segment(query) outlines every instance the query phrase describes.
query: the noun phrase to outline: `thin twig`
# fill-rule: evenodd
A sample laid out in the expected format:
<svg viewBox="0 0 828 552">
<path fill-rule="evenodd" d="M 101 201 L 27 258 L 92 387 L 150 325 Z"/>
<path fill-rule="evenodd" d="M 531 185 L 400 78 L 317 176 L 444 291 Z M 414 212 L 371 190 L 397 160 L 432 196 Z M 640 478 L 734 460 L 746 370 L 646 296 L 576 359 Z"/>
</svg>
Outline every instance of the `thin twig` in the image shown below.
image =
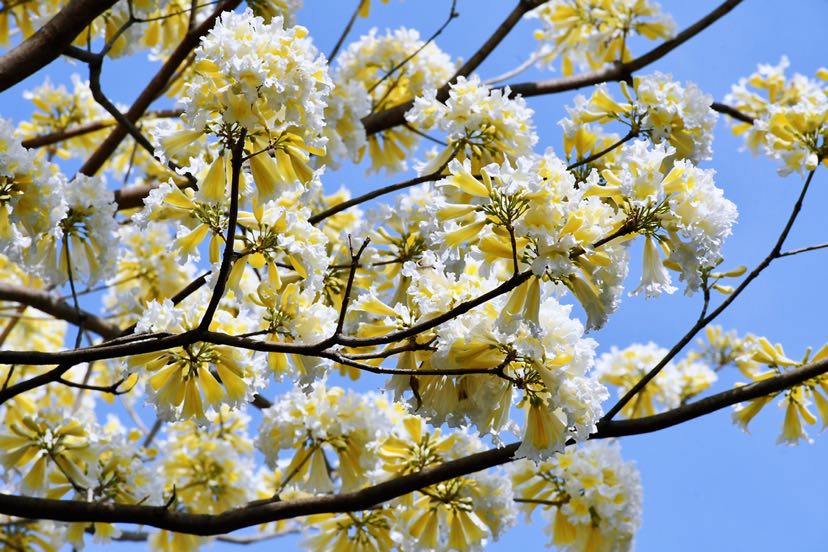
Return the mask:
<svg viewBox="0 0 828 552">
<path fill-rule="evenodd" d="M 796 249 L 790 250 L 784 252 L 780 252 L 777 256 L 778 258 L 796 255 L 807 252 L 819 250 L 823 249 L 828 248 L 828 243 L 819 244 Z"/>
<path fill-rule="evenodd" d="M 591 163 L 616 149 L 639 135 L 638 129 L 631 129 L 624 137 L 602 150 L 592 154 L 585 158 L 572 163 L 565 168 L 568 170 L 573 170 L 581 166 Z"/>
<path fill-rule="evenodd" d="M 413 52 L 393 67 L 382 77 L 369 88 L 367 92 L 370 94 L 382 83 L 412 60 L 439 36 L 451 22 L 454 19 L 460 15 L 456 10 L 456 6 L 457 0 L 452 0 L 448 16 L 444 23 L 419 47 Z"/>
<path fill-rule="evenodd" d="M 483 82 L 488 85 L 493 85 L 511 78 L 525 71 L 543 57 L 540 52 L 536 52 L 531 55 L 522 63 L 518 66 L 508 71 Z"/>
<path fill-rule="evenodd" d="M 332 63 L 344 43 L 354 24 L 358 16 L 363 0 L 357 0 L 357 4 L 345 27 L 339 37 L 334 47 L 328 56 L 328 62 Z"/>
</svg>

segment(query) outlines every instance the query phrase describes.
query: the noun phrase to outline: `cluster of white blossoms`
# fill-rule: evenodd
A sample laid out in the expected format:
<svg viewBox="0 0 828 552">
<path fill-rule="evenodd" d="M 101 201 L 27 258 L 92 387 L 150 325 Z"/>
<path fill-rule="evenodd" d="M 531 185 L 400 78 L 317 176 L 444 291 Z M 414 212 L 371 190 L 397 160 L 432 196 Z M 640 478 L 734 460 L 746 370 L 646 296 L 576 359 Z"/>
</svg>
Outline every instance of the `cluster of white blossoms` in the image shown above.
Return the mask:
<svg viewBox="0 0 828 552">
<path fill-rule="evenodd" d="M 601 413 L 601 404 L 607 397 L 606 391 L 591 372 L 596 341 L 583 337 L 583 324 L 570 318 L 571 306 L 560 305 L 553 297 L 546 297 L 535 307 L 529 307 L 525 315 L 535 309 L 535 318 L 523 317 L 521 305 L 504 297 L 493 302 L 484 309 L 458 317 L 437 330 L 436 348 L 429 365 L 444 367 L 448 372 L 472 368 L 489 369 L 491 374 L 466 375 L 451 381 L 439 376 L 420 376 L 419 395 L 422 404 L 421 411 L 430 415 L 435 423 L 446 422 L 457 427 L 473 422 L 480 432 L 498 435 L 504 430 L 515 430 L 510 414 L 516 392 L 520 392 L 519 406 L 525 410 L 524 437 L 519 453 L 533 459 L 546 458 L 562 450 L 569 439 L 584 440 L 592 432 Z M 532 301 L 532 295 L 540 293 L 538 281 L 533 280 L 514 295 Z"/>
<path fill-rule="evenodd" d="M 817 81 L 799 73 L 789 77 L 784 74 L 790 63 L 784 56 L 778 65 L 761 64 L 756 72 L 749 77 L 740 79 L 725 100 L 742 113 L 754 119 L 753 123 L 741 122 L 733 124 L 732 129 L 735 135 L 744 135 L 745 145 L 755 153 L 761 151 L 779 162 L 779 174 L 785 175 L 795 172 L 811 171 L 828 160 L 828 88 L 825 83 L 828 79 L 828 69 L 822 68 L 817 71 Z"/>
<path fill-rule="evenodd" d="M 449 98 L 443 102 L 437 100 L 437 89 L 429 89 L 415 99 L 413 108 L 405 114 L 407 121 L 422 130 L 437 128 L 446 133 L 448 143 L 443 151 L 424 167 L 420 169 L 420 173 L 429 173 L 439 168 L 453 156 L 460 160 L 470 158 L 475 174 L 482 167 L 491 163 L 501 163 L 507 159 L 514 163 L 518 157 L 530 152 L 538 139 L 534 129 L 532 118 L 533 111 L 527 107 L 522 97 L 510 98 L 510 88 L 494 89 L 481 83 L 478 76 L 474 75 L 468 79 L 462 76 L 452 83 L 449 89 Z"/>
<path fill-rule="evenodd" d="M 219 140 L 207 176 L 208 195 L 215 199 L 223 198 L 229 169 L 228 152 L 237 140 L 243 140 L 250 152 L 249 163 L 260 201 L 274 199 L 297 182 L 307 184 L 314 175 L 308 164 L 310 154 L 323 155 L 325 140 L 322 136 L 326 100 L 332 87 L 324 57 L 319 55 L 308 36 L 307 30 L 300 26 L 285 28 L 281 17 L 274 17 L 269 24 L 248 9 L 242 13 L 225 12 L 196 49 L 193 76 L 185 85 L 180 101 L 186 105 L 183 130 L 174 125 L 159 126 L 154 134 L 167 158 L 172 158 L 205 133 Z"/>
<path fill-rule="evenodd" d="M 662 144 L 652 147 L 646 141 L 638 140 L 622 149 L 616 167 L 603 170 L 601 175 L 607 183 L 591 186 L 587 193 L 610 199 L 631 218 L 640 221 L 638 232 L 645 236 L 642 279 L 635 293 L 643 291 L 648 297 L 676 291 L 667 268 L 679 272 L 686 285 L 686 293 L 690 294 L 701 287 L 706 272 L 720 264 L 723 258 L 721 251 L 726 237 L 730 235 L 738 215 L 736 207 L 715 184 L 713 178 L 715 171 L 708 169 L 700 169 L 687 160 L 668 162 L 675 150 Z M 662 260 L 660 250 L 666 258 Z"/>
<path fill-rule="evenodd" d="M 131 322 L 136 321 L 150 301 L 160 301 L 175 294 L 192 280 L 196 271 L 195 263 L 189 262 L 179 263 L 179 254 L 168 246 L 173 240 L 170 225 L 159 222 L 150 222 L 146 226 L 134 225 L 123 225 L 118 230 L 118 240 L 119 248 L 114 274 L 108 282 L 109 287 L 103 301 L 113 314 Z"/>
<path fill-rule="evenodd" d="M 138 373 L 141 379 L 146 379 L 150 396 L 159 416 L 166 420 L 193 419 L 202 424 L 207 423 L 210 410 L 216 411 L 223 405 L 238 407 L 252 399 L 254 392 L 263 386 L 263 369 L 251 351 L 200 342 L 176 348 L 132 356 L 127 360 L 128 373 Z M 136 326 L 136 332 L 183 332 L 199 327 L 209 297 L 200 292 L 176 307 L 169 299 L 149 302 Z M 252 329 L 253 320 L 245 316 L 235 316 L 222 308 L 215 315 L 210 325 L 211 330 L 234 334 L 246 333 Z"/>
<path fill-rule="evenodd" d="M 32 115 L 31 119 L 18 124 L 17 131 L 22 139 L 30 139 L 40 135 L 64 131 L 75 126 L 97 122 L 109 118 L 105 110 L 94 101 L 88 83 L 74 73 L 71 78 L 73 87 L 70 92 L 65 85 L 55 86 L 48 77 L 40 86 L 24 93 L 24 98 L 31 101 L 37 109 Z M 38 150 L 39 155 L 55 155 L 64 160 L 74 156 L 88 154 L 102 139 L 102 132 L 92 132 L 74 137 Z"/>
<path fill-rule="evenodd" d="M 561 121 L 566 140 L 571 140 L 583 125 L 593 123 L 619 123 L 628 128 L 630 136 L 646 136 L 655 144 L 666 142 L 673 146 L 676 159 L 687 159 L 695 163 L 712 158 L 713 130 L 718 117 L 717 113 L 711 109 L 712 97 L 702 91 L 691 81 L 683 85 L 673 80 L 672 75 L 656 72 L 650 75 L 634 76 L 632 90 L 623 81 L 619 86 L 626 101 L 619 102 L 612 97 L 606 84 L 599 84 L 589 98 L 579 94 L 574 101 L 574 107 L 568 108 L 568 117 Z"/>
<path fill-rule="evenodd" d="M 563 75 L 571 75 L 576 67 L 582 70 L 599 69 L 608 63 L 629 61 L 633 57 L 627 41 L 636 34 L 651 40 L 671 38 L 675 33 L 675 23 L 670 15 L 662 13 L 659 3 L 649 0 L 549 0 L 529 13 L 526 17 L 537 18 L 543 27 L 535 31 L 534 36 L 540 43 L 535 56 L 539 65 L 548 67 L 556 58 L 561 57 Z"/>
<path fill-rule="evenodd" d="M 3 348 L 9 350 L 25 350 L 48 351 L 58 350 L 63 345 L 68 325 L 65 321 L 46 317 L 33 317 L 21 316 L 12 326 L 7 328 Z M 31 275 L 4 256 L 0 254 L 0 280 L 8 285 L 24 286 L 38 290 L 46 288 L 47 284 L 36 276 Z M 28 375 L 29 370 L 24 367 L 19 366 L 15 369 L 10 366 L 3 366 L 0 370 L 0 377 L 12 384 L 22 375 Z M 0 311 L 7 312 L 20 307 L 9 301 L 1 301 L 0 306 Z"/>
<path fill-rule="evenodd" d="M 677 363 L 670 362 L 623 408 L 622 413 L 630 418 L 635 418 L 652 415 L 664 409 L 673 409 L 710 387 L 717 381 L 718 376 L 710 366 L 696 357 L 688 355 L 688 357 Z M 603 384 L 616 386 L 619 398 L 626 393 L 660 362 L 669 352 L 665 349 L 651 342 L 645 344 L 634 344 L 622 349 L 613 346 L 609 352 L 601 355 L 596 362 L 596 371 L 598 377 Z"/>
<path fill-rule="evenodd" d="M 427 90 L 435 89 L 449 80 L 455 69 L 450 57 L 439 49 L 433 42 L 423 42 L 416 30 L 401 28 L 379 35 L 376 28 L 348 46 L 339 56 L 334 74 L 335 90 L 334 97 L 347 95 L 349 106 L 345 108 L 338 106 L 343 100 L 336 100 L 325 115 L 329 117 L 327 135 L 336 134 L 332 141 L 339 150 L 353 158 L 361 159 L 366 143 L 365 131 L 358 119 L 372 113 L 396 106 L 422 94 Z M 391 173 L 406 168 L 406 159 L 419 142 L 419 136 L 406 128 L 393 128 L 367 137 L 367 147 L 373 172 L 384 168 Z"/>
<path fill-rule="evenodd" d="M 0 219 L 0 252 L 50 283 L 61 284 L 70 278 L 92 284 L 108 277 L 114 266 L 114 258 L 103 253 L 114 238 L 117 227 L 114 217 L 115 205 L 103 178 L 80 175 L 69 181 L 52 165 L 36 157 L 34 153 L 24 149 L 8 121 L 0 120 Z"/>
<path fill-rule="evenodd" d="M 549 521 L 550 545 L 568 552 L 618 552 L 632 550 L 635 533 L 641 524 L 642 490 L 638 471 L 631 462 L 623 462 L 617 442 L 589 442 L 577 447 L 568 448 L 565 452 L 539 464 L 521 461 L 511 467 L 515 496 L 523 502 L 521 508 L 529 515 L 540 507 Z"/>
<path fill-rule="evenodd" d="M 429 431 L 424 418 L 406 414 L 403 405 L 389 402 L 384 396 L 349 391 L 317 382 L 306 392 L 295 390 L 285 395 L 267 411 L 256 444 L 274 471 L 272 500 L 305 492 L 331 492 L 338 488 L 345 491 L 358 489 L 369 483 L 416 472 L 442 462 L 484 450 L 483 443 L 462 430 L 443 437 L 439 430 Z M 308 536 L 303 545 L 312 550 L 383 549 L 416 547 L 426 550 L 476 550 L 492 538 L 496 539 L 516 521 L 510 482 L 501 471 L 466 476 L 434 485 L 370 510 L 346 515 L 326 514 L 312 516 L 307 522 Z"/>
<path fill-rule="evenodd" d="M 334 486 L 330 472 L 333 467 L 342 489 L 351 490 L 363 483 L 367 472 L 376 460 L 376 447 L 379 439 L 390 423 L 389 407 L 382 397 L 333 387 L 329 388 L 320 381 L 307 392 L 297 389 L 286 394 L 275 404 L 267 410 L 255 444 L 273 469 L 277 466 L 281 451 L 290 450 L 293 454 L 290 464 L 283 470 L 289 483 L 314 492 L 333 492 Z"/>
<path fill-rule="evenodd" d="M 612 236 L 620 234 L 625 219 L 623 211 L 585 193 L 584 188 L 550 151 L 543 156 L 521 157 L 514 166 L 507 162 L 500 166 L 494 164 L 481 168 L 481 181 L 474 177 L 468 159 L 462 164 L 455 160 L 448 164 L 449 176 L 436 184 L 440 193 L 429 208 L 435 215 L 431 223 L 439 226 L 431 233 L 431 247 L 448 250 L 450 255 L 482 254 L 487 270 L 501 277 L 525 268 L 530 268 L 536 277 L 563 285 L 570 289 L 589 314 L 588 327 L 600 327 L 616 306 L 621 282 L 627 270 L 624 246 L 612 242 Z M 593 246 L 604 238 L 610 241 L 598 249 Z M 598 177 L 595 172 L 590 182 L 596 182 Z"/>
</svg>

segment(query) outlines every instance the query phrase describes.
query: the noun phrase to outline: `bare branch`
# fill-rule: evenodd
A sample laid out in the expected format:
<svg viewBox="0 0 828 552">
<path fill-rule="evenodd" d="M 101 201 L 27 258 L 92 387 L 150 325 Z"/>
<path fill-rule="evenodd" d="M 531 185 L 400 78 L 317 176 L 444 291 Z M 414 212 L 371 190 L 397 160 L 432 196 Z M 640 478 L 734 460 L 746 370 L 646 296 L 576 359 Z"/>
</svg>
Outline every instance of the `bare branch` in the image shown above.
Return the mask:
<svg viewBox="0 0 828 552">
<path fill-rule="evenodd" d="M 62 9 L 35 33 L 10 51 L 0 59 L 0 93 L 33 74 L 59 57 L 65 48 L 96 18 L 115 4 L 115 0 L 70 0 Z"/>
<path fill-rule="evenodd" d="M 32 137 L 22 141 L 23 147 L 31 149 L 43 147 L 51 145 L 108 128 L 117 125 L 116 120 L 102 120 L 100 121 L 94 121 L 63 130 L 53 132 Z M 176 109 L 167 109 L 148 112 L 143 116 L 146 118 L 175 118 L 180 116 L 184 110 Z"/>
<path fill-rule="evenodd" d="M 748 123 L 752 125 L 755 121 L 755 119 L 749 115 L 745 114 L 733 107 L 719 102 L 713 102 L 711 105 L 711 109 L 718 112 L 740 121 Z"/>
<path fill-rule="evenodd" d="M 828 248 L 828 243 L 819 244 L 805 247 L 782 252 L 781 252 L 776 256 L 780 258 L 783 257 L 796 255 L 807 252 L 819 250 L 823 249 Z"/>
<path fill-rule="evenodd" d="M 11 301 L 32 307 L 53 317 L 78 325 L 82 323 L 85 328 L 105 338 L 114 338 L 120 334 L 120 330 L 115 326 L 107 322 L 103 319 L 91 313 L 81 310 L 79 317 L 75 308 L 59 298 L 42 289 L 37 289 L 0 282 L 0 300 Z"/>
<path fill-rule="evenodd" d="M 571 171 L 571 170 L 590 163 L 606 155 L 630 140 L 638 136 L 639 130 L 631 129 L 625 136 L 604 149 L 585 158 L 572 163 L 565 168 Z"/>
<path fill-rule="evenodd" d="M 652 432 L 668 428 L 742 402 L 777 393 L 828 372 L 828 359 L 827 359 L 791 370 L 777 376 L 727 390 L 665 412 L 641 418 L 605 421 L 599 422 L 597 432 L 589 438 L 604 438 L 626 436 Z"/>
<path fill-rule="evenodd" d="M 329 63 L 332 63 L 344 43 L 354 24 L 357 18 L 364 0 L 356 0 L 357 4 L 345 27 L 339 37 L 334 47 L 328 56 Z"/>
<path fill-rule="evenodd" d="M 352 492 L 291 500 L 258 502 L 215 515 L 186 513 L 156 506 L 93 503 L 0 494 L 0 513 L 13 516 L 69 522 L 95 522 L 140 524 L 173 531 L 204 536 L 218 535 L 256 525 L 313 514 L 350 512 L 364 510 L 431 485 L 487 469 L 513 461 L 520 442 L 477 453 Z M 741 402 L 776 393 L 828 372 L 828 358 L 765 380 L 728 390 L 663 413 L 636 419 L 600 422 L 597 430 L 589 439 L 599 439 L 640 434 L 668 428 Z"/>
<path fill-rule="evenodd" d="M 457 154 L 462 144 L 458 144 L 445 162 L 432 173 L 416 177 L 391 185 L 376 189 L 360 196 L 344 201 L 308 218 L 308 222 L 314 225 L 344 210 L 384 195 L 408 188 L 423 183 L 438 180 L 443 177 L 443 172 L 451 161 Z"/>
</svg>

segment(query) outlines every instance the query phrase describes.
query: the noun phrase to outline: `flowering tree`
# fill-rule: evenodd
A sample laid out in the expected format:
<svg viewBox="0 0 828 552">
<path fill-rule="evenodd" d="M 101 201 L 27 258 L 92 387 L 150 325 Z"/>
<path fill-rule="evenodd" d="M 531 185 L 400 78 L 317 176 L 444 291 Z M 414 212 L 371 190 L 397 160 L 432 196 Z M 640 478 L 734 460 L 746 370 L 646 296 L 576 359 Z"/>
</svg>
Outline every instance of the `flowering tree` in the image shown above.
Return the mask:
<svg viewBox="0 0 828 552">
<path fill-rule="evenodd" d="M 760 67 L 719 104 L 697 87 L 645 68 L 723 17 L 740 1 L 728 0 L 681 32 L 653 0 L 521 0 L 468 61 L 457 65 L 435 40 L 459 15 L 454 1 L 430 38 L 406 27 L 350 39 L 352 23 L 383 6 L 360 0 L 330 55 L 319 53 L 306 29 L 294 23 L 297 0 L 191 2 L 140 0 L 31 0 L 0 5 L 0 44 L 11 45 L 0 59 L 0 86 L 5 90 L 63 55 L 76 59 L 89 73 L 69 90 L 48 81 L 27 93 L 37 112 L 16 126 L 0 119 L 0 344 L 0 463 L 2 474 L 0 541 L 7 549 L 47 551 L 93 539 L 147 540 L 157 550 L 194 550 L 213 539 L 243 543 L 303 530 L 310 550 L 475 550 L 514 526 L 519 510 L 545 514 L 553 547 L 571 551 L 628 550 L 640 522 L 642 492 L 636 468 L 622 459 L 617 437 L 660 430 L 727 407 L 743 429 L 766 404 L 779 400 L 785 411 L 780 441 L 793 445 L 808 438 L 803 425 L 828 422 L 828 345 L 795 361 L 766 338 L 711 325 L 774 260 L 826 246 L 784 248 L 816 170 L 828 158 L 828 69 L 811 77 L 786 74 L 787 61 Z M 720 253 L 738 212 L 700 162 L 712 159 L 713 129 L 720 112 L 749 148 L 778 160 L 780 173 L 804 180 L 800 194 L 764 260 L 750 270 L 725 261 Z M 642 279 L 630 293 L 653 297 L 682 290 L 701 297 L 699 318 L 669 351 L 653 343 L 627 345 L 599 356 L 589 331 L 601 327 L 620 306 L 629 262 L 643 262 Z M 161 65 L 128 109 L 115 105 L 100 85 L 104 65 L 146 51 Z M 523 17 L 536 19 L 538 48 L 521 67 L 485 83 L 474 71 Z M 540 151 L 528 97 L 584 88 L 563 117 L 560 149 Z M 346 163 L 364 163 L 368 171 L 394 175 L 413 167 L 414 175 L 357 197 L 325 189 L 326 174 Z M 497 87 L 531 65 L 560 68 L 560 78 Z M 739 370 L 748 383 L 713 392 L 720 369 Z M 383 383 L 386 393 L 362 392 L 364 379 Z M 630 259 L 633 242 L 643 243 L 643 260 Z M 83 162 L 74 177 L 64 171 L 71 158 Z M 631 47 L 649 40 L 657 45 L 643 54 Z M 166 95 L 174 109 L 149 109 Z M 239 537 L 227 533 L 252 526 L 260 532 Z M 133 183 L 119 189 L 104 177 Z"/>
</svg>

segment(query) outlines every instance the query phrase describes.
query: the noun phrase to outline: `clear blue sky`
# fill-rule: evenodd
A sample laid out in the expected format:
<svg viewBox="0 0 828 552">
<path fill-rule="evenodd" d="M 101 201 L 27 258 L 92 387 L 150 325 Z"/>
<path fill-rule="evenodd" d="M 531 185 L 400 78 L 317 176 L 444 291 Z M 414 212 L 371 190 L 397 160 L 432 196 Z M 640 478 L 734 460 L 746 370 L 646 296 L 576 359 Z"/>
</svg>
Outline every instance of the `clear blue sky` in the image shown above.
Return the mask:
<svg viewBox="0 0 828 552">
<path fill-rule="evenodd" d="M 828 545 L 828 525 L 824 520 L 828 481 L 822 473 L 828 454 L 828 438 L 811 432 L 816 443 L 792 448 L 774 444 L 782 425 L 783 411 L 768 406 L 754 421 L 750 436 L 731 425 L 729 409 L 663 432 L 622 439 L 623 456 L 637 462 L 644 486 L 644 521 L 635 547 L 640 551 L 755 550 L 824 551 Z M 739 77 L 749 75 L 759 62 L 776 63 L 784 53 L 790 57 L 792 70 L 810 75 L 828 60 L 824 55 L 824 23 L 828 18 L 828 3 L 823 0 L 747 0 L 723 20 L 648 69 L 670 72 L 679 80 L 692 80 L 719 101 Z M 764 335 L 783 344 L 790 356 L 797 359 L 808 344 L 818 347 L 828 340 L 823 314 L 828 306 L 823 284 L 828 252 L 814 252 L 778 261 L 757 280 L 718 321 L 727 328 Z M 778 178 L 773 162 L 739 151 L 740 143 L 720 120 L 714 145 L 715 157 L 707 165 L 718 170 L 717 183 L 740 209 L 739 222 L 726 246 L 727 266 L 754 265 L 766 255 L 783 224 L 802 182 L 797 176 Z M 626 297 L 621 309 L 597 335 L 601 350 L 652 340 L 668 348 L 696 319 L 701 299 L 676 295 L 653 300 Z M 454 57 L 469 57 L 513 6 L 512 0 L 458 0 L 459 15 L 437 42 Z M 388 6 L 374 0 L 371 21 L 357 20 L 352 38 L 372 27 L 414 26 L 426 37 L 446 18 L 449 0 L 392 0 Z M 308 0 L 297 20 L 308 28 L 322 51 L 330 51 L 355 0 Z M 822 207 L 828 202 L 828 170 L 818 171 L 803 213 L 789 239 L 789 246 L 803 246 L 828 240 Z M 485 79 L 522 63 L 535 44 L 530 34 L 536 23 L 523 21 L 478 72 Z M 105 68 L 105 88 L 118 102 L 129 103 L 154 69 L 145 62 L 119 62 Z M 556 124 L 574 93 L 529 99 L 541 139 L 540 148 L 550 145 L 561 151 L 560 132 Z M 539 519 L 533 526 L 521 524 L 490 550 L 540 549 L 547 539 Z M 719 3 L 714 0 L 678 1 L 661 2 L 682 29 Z M 388 181 L 381 177 L 365 178 L 361 169 L 349 167 L 325 177 L 330 190 L 345 184 L 358 193 Z M 20 120 L 30 109 L 20 97 L 23 90 L 42 82 L 44 71 L 3 95 L 2 116 Z M 298 539 L 290 537 L 243 550 L 294 549 Z M 48 70 L 54 81 L 68 83 L 71 66 Z M 546 78 L 555 75 L 530 70 L 515 80 Z M 118 544 L 107 549 L 123 551 L 144 549 L 144 545 Z M 724 374 L 716 389 L 722 390 L 733 384 L 733 375 Z M 236 550 L 237 546 L 215 543 L 209 550 Z M 638 281 L 637 261 L 633 262 L 630 283 Z M 368 380 L 373 388 L 381 385 L 381 380 Z M 90 544 L 88 550 L 103 549 Z"/>
</svg>

